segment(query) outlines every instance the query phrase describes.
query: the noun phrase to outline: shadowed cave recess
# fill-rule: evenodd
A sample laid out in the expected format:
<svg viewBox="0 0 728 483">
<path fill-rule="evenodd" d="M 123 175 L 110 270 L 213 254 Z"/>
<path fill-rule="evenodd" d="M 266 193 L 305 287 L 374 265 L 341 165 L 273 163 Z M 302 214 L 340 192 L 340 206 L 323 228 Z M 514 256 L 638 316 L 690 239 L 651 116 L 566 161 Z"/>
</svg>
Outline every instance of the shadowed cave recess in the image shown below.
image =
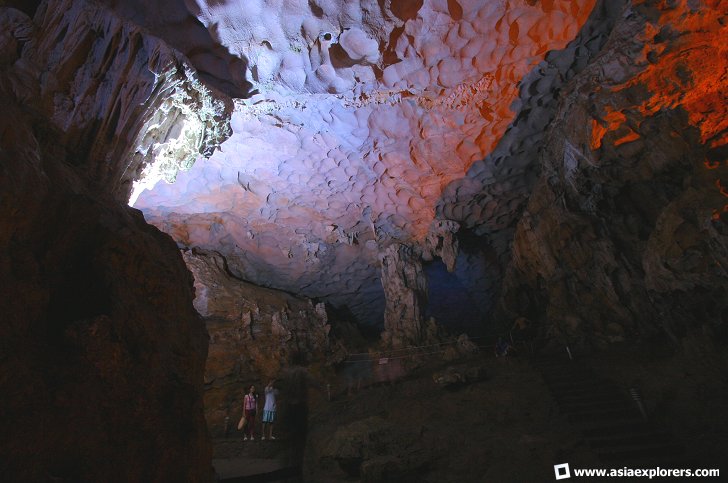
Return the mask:
<svg viewBox="0 0 728 483">
<path fill-rule="evenodd" d="M 554 466 L 720 468 L 728 438 L 724 407 L 728 401 L 728 51 L 728 4 L 719 0 L 165 0 L 154 2 L 103 0 L 0 0 L 0 356 L 0 480 L 13 482 L 412 481 L 552 481 Z M 236 428 L 245 389 L 254 384 L 260 392 L 274 378 L 280 391 L 276 441 L 244 441 Z M 514 346 L 507 357 L 495 357 L 493 348 L 499 336 Z"/>
</svg>

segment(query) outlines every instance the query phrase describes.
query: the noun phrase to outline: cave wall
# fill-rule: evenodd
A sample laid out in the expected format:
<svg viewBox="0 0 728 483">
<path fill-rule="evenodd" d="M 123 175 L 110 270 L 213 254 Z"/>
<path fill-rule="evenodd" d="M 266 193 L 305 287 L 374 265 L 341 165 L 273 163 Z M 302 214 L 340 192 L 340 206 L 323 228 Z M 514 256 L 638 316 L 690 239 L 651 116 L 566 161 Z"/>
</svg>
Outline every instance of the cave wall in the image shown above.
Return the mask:
<svg viewBox="0 0 728 483">
<path fill-rule="evenodd" d="M 386 306 L 385 311 L 383 340 L 397 347 L 409 344 L 416 344 L 425 340 L 422 328 L 424 317 L 423 310 L 426 303 L 427 288 L 425 274 L 417 255 L 411 248 L 403 245 L 391 245 L 380 256 L 380 260 L 382 272 L 382 283 L 385 293 Z"/>
<path fill-rule="evenodd" d="M 173 49 L 182 53 L 192 66 L 205 85 L 227 96 L 237 98 L 246 98 L 250 96 L 252 85 L 246 78 L 248 71 L 248 60 L 245 55 L 240 55 L 219 44 L 214 28 L 208 30 L 192 12 L 198 8 L 195 3 L 184 0 L 163 0 L 152 2 L 140 0 L 98 0 L 98 2 L 112 10 L 117 16 L 130 22 L 151 33 Z"/>
<path fill-rule="evenodd" d="M 251 288 L 234 279 L 242 274 L 269 282 L 286 276 L 297 283 L 280 285 L 326 296 L 369 293 L 359 304 L 368 308 L 387 291 L 386 334 L 397 345 L 428 338 L 423 312 L 427 290 L 420 260 L 441 257 L 449 270 L 457 270 L 457 229 L 477 235 L 492 267 L 494 317 L 506 326 L 521 314 L 539 320 L 541 335 L 584 346 L 661 332 L 675 339 L 696 328 L 725 335 L 726 319 L 726 150 L 725 6 L 718 2 L 601 1 L 575 40 L 564 49 L 550 53 L 522 81 L 512 123 L 509 109 L 515 88 L 513 69 L 482 78 L 471 97 L 469 69 L 437 68 L 438 93 L 402 103 L 412 84 L 427 89 L 404 62 L 390 63 L 399 50 L 415 57 L 418 49 L 405 49 L 416 37 L 399 30 L 382 68 L 383 86 L 404 89 L 384 98 L 384 110 L 366 125 L 383 125 L 382 133 L 421 133 L 423 157 L 449 167 L 448 186 L 431 190 L 418 171 L 391 170 L 381 199 L 375 188 L 385 171 L 413 158 L 410 150 L 397 151 L 390 167 L 375 155 L 364 194 L 372 194 L 371 205 L 388 198 L 377 220 L 364 205 L 345 225 L 322 216 L 313 228 L 311 211 L 290 211 L 291 198 L 264 190 L 222 154 L 208 177 L 181 176 L 185 189 L 224 176 L 232 190 L 262 212 L 254 227 L 217 208 L 218 197 L 195 213 L 190 199 L 182 197 L 179 206 L 158 201 L 159 224 L 186 246 L 230 245 L 240 256 L 235 270 L 214 257 L 185 254 L 198 282 L 196 304 L 213 336 L 211 361 L 203 372 L 207 346 L 206 328 L 192 305 L 192 280 L 172 239 L 145 224 L 139 213 L 122 206 L 144 169 L 169 182 L 226 136 L 231 101 L 202 84 L 187 58 L 129 20 L 154 26 L 151 7 L 139 13 L 113 0 L 104 3 L 116 11 L 83 1 L 60 0 L 41 3 L 34 20 L 17 11 L 0 6 L 0 100 L 4 111 L 0 119 L 0 285 L 7 289 L 1 303 L 0 381 L 4 392 L 0 473 L 22 480 L 58 478 L 75 481 L 203 481 L 210 478 L 209 451 L 202 406 L 203 376 L 216 428 L 248 379 L 273 375 L 296 348 L 330 358 L 327 319 L 319 307 L 305 299 Z M 463 163 L 453 165 L 450 144 L 435 145 L 456 109 L 472 107 L 482 150 L 463 152 Z M 398 208 L 410 205 L 408 191 L 396 188 L 404 176 L 424 203 L 415 242 L 400 246 Z M 507 86 L 498 98 L 498 136 L 479 124 L 493 115 L 480 91 L 499 82 Z M 314 96 L 316 112 L 342 113 L 342 125 L 358 127 L 359 119 L 346 113 L 362 104 L 329 105 Z M 282 150 L 250 104 L 240 104 L 253 114 L 235 122 L 256 124 L 279 158 Z M 307 173 L 323 169 L 319 162 L 340 140 L 316 135 L 325 122 L 304 137 L 326 140 Z M 419 124 L 421 114 L 443 104 L 436 136 Z M 206 271 L 230 278 L 212 297 L 202 293 Z M 516 21 L 499 31 L 508 46 L 519 37 Z M 413 125 L 390 113 L 398 105 L 411 106 Z M 347 166 L 338 155 L 331 172 L 343 177 Z M 315 183 L 282 172 L 300 185 L 329 183 L 322 175 Z M 436 221 L 430 225 L 430 201 L 438 200 Z M 430 27 L 423 16 L 417 23 L 416 35 Z M 334 204 L 311 202 L 319 214 Z M 426 62 L 440 65 L 447 48 Z M 372 113 L 382 98 L 374 95 L 367 104 Z M 247 137 L 234 140 L 235 150 L 251 143 Z M 483 75 L 495 64 L 475 62 Z M 530 54 L 519 74 L 538 61 Z M 215 185 L 225 204 L 234 198 Z M 493 11 L 494 31 L 504 17 Z M 260 263 L 251 263 L 248 253 L 260 253 Z M 351 212 L 349 199 L 336 209 Z M 453 83 L 447 73 L 464 74 Z M 540 42 L 533 55 L 547 52 Z M 463 17 L 453 9 L 446 18 Z M 323 270 L 322 260 L 337 269 Z M 228 78 L 243 83 L 244 74 Z M 390 188 L 402 196 L 385 196 Z"/>
<path fill-rule="evenodd" d="M 720 183 L 728 173 L 726 158 L 726 119 L 725 30 L 726 6 L 716 2 L 642 2 L 628 4 L 596 59 L 562 87 L 564 94 L 557 113 L 544 136 L 539 175 L 512 240 L 512 260 L 508 263 L 497 316 L 507 325 L 518 315 L 538 316 L 542 335 L 562 343 L 591 347 L 635 337 L 665 334 L 675 341 L 695 330 L 725 337 L 728 324 L 728 236 L 725 190 Z"/>
<path fill-rule="evenodd" d="M 621 14 L 626 1 L 597 1 L 588 18 L 574 39 L 562 49 L 548 51 L 543 60 L 522 78 L 518 86 L 519 96 L 511 106 L 515 113 L 512 121 L 490 154 L 472 164 L 463 177 L 451 182 L 444 188 L 435 208 L 438 221 L 456 223 L 458 230 L 457 239 L 470 240 L 486 257 L 485 272 L 479 283 L 482 305 L 489 308 L 484 330 L 492 334 L 510 326 L 516 316 L 495 310 L 500 301 L 507 269 L 511 262 L 513 241 L 517 226 L 541 173 L 543 149 L 550 139 L 550 126 L 554 121 L 568 88 L 567 84 L 588 65 L 593 65 Z M 543 311 L 535 298 L 530 310 L 535 314 Z"/>
<path fill-rule="evenodd" d="M 283 373 L 294 364 L 305 364 L 318 376 L 347 355 L 342 341 L 333 338 L 326 308 L 323 303 L 316 303 L 310 299 L 281 291 L 258 286 L 237 278 L 230 272 L 224 257 L 217 253 L 200 250 L 184 250 L 183 257 L 194 278 L 195 293 L 194 306 L 202 316 L 210 336 L 209 351 L 205 369 L 205 416 L 212 436 L 222 436 L 225 431 L 225 418 L 230 417 L 230 430 L 241 415 L 243 394 L 250 385 L 255 385 L 260 393 L 270 379 L 281 378 Z"/>
<path fill-rule="evenodd" d="M 95 3 L 78 0 L 49 0 L 41 3 L 35 14 L 30 36 L 14 71 L 18 73 L 13 89 L 23 100 L 38 96 L 40 107 L 62 133 L 60 140 L 72 154 L 71 162 L 90 175 L 96 185 L 116 194 L 121 201 L 127 202 L 134 188 L 133 182 L 145 175 L 149 184 L 161 179 L 172 183 L 180 170 L 189 169 L 200 154 L 208 154 L 228 136 L 232 101 L 221 93 L 204 85 L 188 59 L 159 39 L 137 25 L 119 17 L 111 10 Z"/>
<path fill-rule="evenodd" d="M 0 314 L 0 415 L 0 473 L 4 481 L 212 481 L 211 448 L 203 414 L 203 378 L 209 336 L 193 304 L 193 280 L 171 238 L 145 222 L 141 213 L 126 206 L 129 187 L 124 173 L 142 126 L 148 121 L 139 104 L 148 101 L 158 108 L 166 95 L 189 82 L 175 75 L 184 58 L 102 9 L 79 2 L 50 2 L 41 7 L 34 21 L 18 10 L 0 6 L 0 106 L 0 255 Z M 174 137 L 174 123 L 159 129 L 160 138 Z M 172 66 L 172 75 L 148 70 L 153 65 Z"/>
</svg>

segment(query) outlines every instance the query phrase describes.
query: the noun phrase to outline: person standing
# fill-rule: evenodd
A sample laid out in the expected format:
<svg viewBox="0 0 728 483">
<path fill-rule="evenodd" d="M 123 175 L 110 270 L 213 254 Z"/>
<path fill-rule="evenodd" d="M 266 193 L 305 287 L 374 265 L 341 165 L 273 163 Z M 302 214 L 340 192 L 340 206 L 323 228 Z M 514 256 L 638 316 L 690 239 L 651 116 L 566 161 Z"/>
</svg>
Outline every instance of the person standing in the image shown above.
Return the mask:
<svg viewBox="0 0 728 483">
<path fill-rule="evenodd" d="M 251 385 L 249 388 L 249 392 L 244 396 L 244 411 L 246 422 L 243 429 L 244 437 L 244 441 L 247 441 L 249 436 L 251 441 L 254 440 L 254 432 L 255 418 L 257 410 L 257 395 L 255 392 L 255 386 Z"/>
<path fill-rule="evenodd" d="M 274 380 L 271 380 L 265 388 L 265 402 L 263 410 L 262 423 L 262 440 L 266 440 L 266 430 L 269 425 L 269 439 L 273 440 L 276 439 L 273 435 L 273 427 L 276 417 L 277 404 L 276 400 L 279 393 L 278 389 L 274 387 Z"/>
</svg>

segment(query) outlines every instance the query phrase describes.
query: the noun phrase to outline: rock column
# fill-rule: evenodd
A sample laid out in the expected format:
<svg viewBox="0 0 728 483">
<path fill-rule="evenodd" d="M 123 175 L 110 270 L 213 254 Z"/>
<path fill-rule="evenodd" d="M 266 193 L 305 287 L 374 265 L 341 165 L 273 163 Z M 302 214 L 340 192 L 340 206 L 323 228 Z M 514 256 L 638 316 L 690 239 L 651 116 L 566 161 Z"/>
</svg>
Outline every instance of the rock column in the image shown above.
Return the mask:
<svg viewBox="0 0 728 483">
<path fill-rule="evenodd" d="M 427 282 L 420 258 L 411 247 L 398 244 L 394 244 L 387 247 L 380 255 L 382 275 L 381 279 L 385 294 L 386 303 L 384 319 L 385 332 L 381 335 L 386 346 L 399 347 L 422 342 L 425 338 L 425 330 L 423 310 L 427 302 Z"/>
</svg>

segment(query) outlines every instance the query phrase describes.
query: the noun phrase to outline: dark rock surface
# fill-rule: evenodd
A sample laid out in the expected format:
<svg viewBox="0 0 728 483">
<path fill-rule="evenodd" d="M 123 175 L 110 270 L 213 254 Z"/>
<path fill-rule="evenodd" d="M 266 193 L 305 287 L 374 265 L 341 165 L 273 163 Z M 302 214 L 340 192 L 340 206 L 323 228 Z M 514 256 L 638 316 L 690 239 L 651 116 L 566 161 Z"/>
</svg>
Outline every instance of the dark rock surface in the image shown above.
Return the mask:
<svg viewBox="0 0 728 483">
<path fill-rule="evenodd" d="M 520 96 L 513 107 L 518 111 L 515 118 L 492 152 L 483 159 L 474 163 L 463 178 L 454 181 L 446 187 L 436 207 L 438 219 L 458 223 L 462 229 L 459 237 L 471 232 L 478 237 L 477 243 L 490 253 L 494 263 L 489 265 L 486 279 L 478 281 L 478 288 L 482 293 L 489 311 L 497 304 L 506 269 L 510 262 L 512 243 L 516 227 L 533 192 L 540 175 L 543 146 L 551 140 L 550 127 L 561 105 L 564 92 L 568 92 L 566 84 L 589 64 L 598 68 L 595 60 L 627 3 L 623 1 L 601 1 L 596 3 L 590 17 L 574 40 L 564 49 L 549 52 L 545 59 L 520 81 Z"/>
<path fill-rule="evenodd" d="M 114 187 L 92 169 L 62 128 L 48 119 L 52 116 L 39 93 L 36 69 L 26 56 L 35 44 L 37 31 L 28 17 L 12 9 L 0 8 L 4 39 L 0 61 L 0 193 L 0 306 L 2 321 L 0 325 L 0 474 L 3 481 L 211 481 L 211 447 L 203 416 L 202 393 L 204 363 L 207 352 L 207 333 L 192 304 L 193 282 L 171 238 L 146 223 L 139 212 L 117 202 Z"/>
<path fill-rule="evenodd" d="M 142 172 L 156 164 L 154 177 L 170 181 L 227 136 L 232 101 L 199 80 L 211 80 L 228 93 L 247 95 L 244 60 L 223 55 L 179 0 L 158 4 L 51 0 L 3 2 L 0 13 L 0 315 L 0 476 L 11 481 L 211 481 L 211 449 L 204 418 L 217 433 L 238 407 L 241 388 L 283 373 L 287 382 L 293 461 L 306 451 L 306 474 L 316 481 L 401 481 L 426 476 L 435 481 L 539 480 L 556 461 L 582 456 L 578 441 L 561 429 L 531 368 L 507 358 L 476 367 L 413 374 L 404 362 L 382 364 L 394 348 L 437 341 L 438 328 L 428 315 L 426 263 L 439 258 L 467 293 L 479 295 L 480 326 L 497 331 L 526 316 L 537 340 L 563 352 L 563 344 L 584 353 L 635 340 L 640 344 L 625 360 L 602 360 L 601 370 L 624 381 L 640 377 L 648 409 L 703 454 L 707 468 L 725 443 L 725 343 L 728 339 L 728 216 L 726 2 L 599 1 L 577 38 L 564 49 L 549 53 L 521 82 L 515 118 L 484 159 L 446 173 L 429 168 L 428 181 L 397 166 L 450 162 L 433 154 L 453 114 L 442 114 L 444 130 L 411 132 L 437 100 L 397 95 L 321 109 L 327 115 L 376 104 L 412 106 L 407 120 L 378 113 L 368 125 L 381 135 L 393 131 L 419 146 L 388 165 L 375 159 L 356 200 L 320 204 L 311 187 L 331 187 L 345 199 L 352 191 L 332 181 L 358 179 L 334 137 L 314 148 L 314 135 L 303 130 L 301 177 L 281 157 L 285 145 L 262 157 L 240 136 L 223 157 L 249 149 L 286 179 L 281 190 L 268 190 L 236 168 L 224 171 L 228 191 L 216 190 L 199 212 L 184 210 L 194 196 L 154 207 L 170 214 L 157 222 L 178 241 L 147 225 L 139 212 L 123 206 Z M 330 366 L 346 352 L 331 341 L 327 310 L 310 299 L 241 282 L 258 276 L 261 283 L 322 298 L 375 324 L 383 311 L 384 330 L 375 386 L 349 399 L 323 397 Z M 481 103 L 487 83 L 458 85 L 445 102 Z M 485 357 L 465 342 L 442 356 L 451 364 L 462 355 Z M 176 185 L 191 192 L 223 174 L 215 172 Z M 399 231 L 408 222 L 400 213 L 419 212 L 417 236 Z M 252 117 L 236 121 L 243 127 L 270 106 L 239 102 Z M 652 336 L 663 336 L 659 357 L 640 352 Z M 233 198 L 249 211 L 237 218 L 224 210 Z M 231 267 L 212 250 L 235 246 Z M 512 92 L 517 81 L 512 71 L 495 76 Z M 464 13 L 456 2 L 448 2 L 449 17 L 458 22 Z M 347 133 L 361 121 L 349 116 L 338 128 Z M 350 390 L 368 368 L 348 372 Z M 514 20 L 505 44 L 520 36 Z M 207 248 L 208 252 L 188 250 L 181 258 L 178 246 Z M 260 137 L 270 137 L 272 124 L 261 124 Z M 335 125 L 334 116 L 314 128 L 319 131 Z M 368 202 L 383 202 L 375 219 Z M 402 179 L 422 190 L 399 189 Z M 324 93 L 305 107 L 323 105 Z M 287 368 L 295 359 L 310 366 Z M 440 81 L 451 73 L 443 62 Z M 169 8 L 170 18 L 153 17 Z M 458 453 L 466 433 L 469 446 Z M 286 196 L 295 185 L 299 198 Z M 483 102 L 481 117 L 491 116 Z"/>
<path fill-rule="evenodd" d="M 24 37 L 20 56 L 8 78 L 22 99 L 38 98 L 42 110 L 60 132 L 58 141 L 66 146 L 70 155 L 69 161 L 87 173 L 97 185 L 117 195 L 119 200 L 128 201 L 135 181 L 149 164 L 162 161 L 161 176 L 169 182 L 174 180 L 179 170 L 188 169 L 199 154 L 209 154 L 229 133 L 228 121 L 232 107 L 230 99 L 202 84 L 189 59 L 137 25 L 119 18 L 110 10 L 95 3 L 78 0 L 42 1 Z M 194 132 L 185 129 L 187 125 L 196 125 Z"/>
<path fill-rule="evenodd" d="M 700 13 L 679 6 L 669 7 L 648 3 L 627 8 L 595 61 L 570 80 L 541 150 L 541 173 L 514 233 L 512 255 L 504 281 L 500 316 L 508 320 L 530 312 L 540 312 L 542 335 L 548 334 L 563 343 L 596 346 L 630 337 L 666 334 L 675 341 L 703 325 L 725 337 L 728 320 L 728 228 L 719 179 L 728 172 L 724 157 L 711 164 L 710 158 L 715 146 L 725 142 L 726 125 L 716 121 L 725 108 L 725 95 L 715 100 L 714 86 L 726 81 L 720 75 L 721 62 L 714 59 L 710 16 L 720 16 L 718 9 Z M 683 32 L 680 37 L 663 35 L 662 53 L 635 63 L 645 49 L 659 48 L 644 37 L 659 16 L 675 16 L 673 27 Z M 681 89 L 692 89 L 690 94 L 675 93 L 656 82 L 680 68 L 693 79 Z M 705 67 L 706 57 L 718 63 L 716 70 L 696 71 Z M 717 107 L 704 112 L 696 101 Z"/>
<path fill-rule="evenodd" d="M 547 481 L 553 474 L 553 463 L 567 457 L 573 462 L 595 462 L 553 409 L 547 389 L 536 372 L 522 359 L 495 359 L 489 352 L 473 359 L 463 358 L 453 364 L 439 361 L 433 358 L 393 384 L 372 385 L 352 394 L 337 393 L 331 402 L 312 398 L 309 436 L 304 463 L 304 478 L 308 481 L 326 482 L 359 481 L 375 482 L 420 481 L 460 482 L 465 481 Z M 432 378 L 447 369 L 451 364 L 463 374 L 480 374 L 458 390 L 443 390 Z M 480 378 L 485 372 L 487 379 Z"/>
<path fill-rule="evenodd" d="M 252 84 L 245 79 L 249 61 L 245 58 L 234 55 L 217 43 L 211 34 L 192 13 L 199 8 L 194 3 L 181 0 L 172 0 L 149 2 L 138 0 L 100 0 L 101 3 L 109 7 L 120 17 L 126 19 L 150 32 L 161 39 L 168 45 L 184 54 L 199 73 L 205 84 L 213 87 L 231 97 L 242 98 L 249 97 Z"/>
<path fill-rule="evenodd" d="M 362 481 L 368 482 L 385 481 L 414 481 L 419 469 L 426 466 L 427 459 L 425 455 L 407 450 L 416 443 L 418 435 L 407 430 L 403 431 L 379 416 L 373 416 L 362 420 L 353 422 L 336 430 L 321 456 L 323 463 L 335 462 L 342 471 L 350 476 L 360 476 Z"/>
<path fill-rule="evenodd" d="M 602 352 L 576 353 L 571 361 L 565 351 L 552 355 L 495 357 L 490 351 L 444 363 L 435 355 L 392 384 L 369 385 L 356 392 L 338 391 L 330 402 L 312 397 L 309 438 L 303 472 L 308 481 L 326 482 L 355 481 L 547 481 L 555 475 L 553 465 L 568 461 L 572 468 L 648 468 L 656 466 L 686 468 L 725 468 L 723 454 L 728 435 L 722 412 L 727 396 L 725 381 L 726 354 L 717 350 L 709 335 L 685 337 L 680 351 L 658 344 L 631 341 L 612 344 Z M 639 389 L 648 420 L 644 422 L 629 391 L 634 387 Z M 684 448 L 681 453 L 651 453 L 652 449 Z M 643 444 L 620 437 L 649 438 Z M 440 383 L 449 379 L 451 383 L 445 391 Z"/>
</svg>

